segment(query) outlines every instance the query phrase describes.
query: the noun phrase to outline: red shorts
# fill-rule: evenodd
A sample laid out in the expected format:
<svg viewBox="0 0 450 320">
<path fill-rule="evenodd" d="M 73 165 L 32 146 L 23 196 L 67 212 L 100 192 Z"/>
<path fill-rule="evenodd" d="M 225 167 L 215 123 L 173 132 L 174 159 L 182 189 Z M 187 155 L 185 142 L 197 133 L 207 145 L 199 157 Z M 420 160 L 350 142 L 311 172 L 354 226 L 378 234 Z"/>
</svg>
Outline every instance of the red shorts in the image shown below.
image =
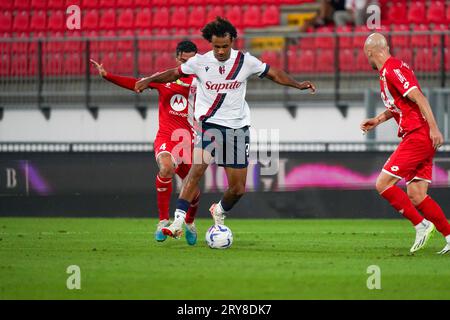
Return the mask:
<svg viewBox="0 0 450 320">
<path fill-rule="evenodd" d="M 415 180 L 423 180 L 431 183 L 433 166 L 433 159 L 436 151 L 433 147 L 429 134 L 429 130 L 428 126 L 425 126 L 409 134 L 404 138 L 395 151 L 387 161 L 383 168 L 383 172 L 400 179 L 406 179 L 407 184 Z"/>
<path fill-rule="evenodd" d="M 192 162 L 192 153 L 193 149 L 192 136 L 187 136 L 182 138 L 178 141 L 172 141 L 171 135 L 158 133 L 154 142 L 154 149 L 156 161 L 160 154 L 166 153 L 170 154 L 174 162 L 177 166 L 176 173 L 183 179 L 186 177 L 190 169 Z"/>
</svg>

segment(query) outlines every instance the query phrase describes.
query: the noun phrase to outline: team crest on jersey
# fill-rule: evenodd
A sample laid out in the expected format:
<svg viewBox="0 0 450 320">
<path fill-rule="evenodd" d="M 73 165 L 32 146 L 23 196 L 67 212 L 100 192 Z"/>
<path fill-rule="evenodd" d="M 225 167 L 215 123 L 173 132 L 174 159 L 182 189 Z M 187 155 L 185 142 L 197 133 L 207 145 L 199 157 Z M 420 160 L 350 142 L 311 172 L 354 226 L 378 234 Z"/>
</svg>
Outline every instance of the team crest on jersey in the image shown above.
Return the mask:
<svg viewBox="0 0 450 320">
<path fill-rule="evenodd" d="M 205 70 L 207 73 L 210 68 L 207 66 L 205 66 Z"/>
<path fill-rule="evenodd" d="M 225 66 L 220 66 L 219 68 L 219 72 L 222 76 L 225 72 Z"/>
</svg>

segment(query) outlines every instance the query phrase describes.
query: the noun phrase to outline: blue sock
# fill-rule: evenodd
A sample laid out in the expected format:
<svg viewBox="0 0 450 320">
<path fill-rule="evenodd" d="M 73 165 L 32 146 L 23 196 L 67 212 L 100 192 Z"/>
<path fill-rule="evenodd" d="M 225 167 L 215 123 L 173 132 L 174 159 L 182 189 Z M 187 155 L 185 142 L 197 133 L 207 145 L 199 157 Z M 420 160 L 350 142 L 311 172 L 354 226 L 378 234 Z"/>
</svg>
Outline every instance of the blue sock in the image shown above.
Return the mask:
<svg viewBox="0 0 450 320">
<path fill-rule="evenodd" d="M 177 201 L 176 205 L 176 209 L 179 210 L 184 211 L 186 213 L 188 210 L 190 206 L 190 202 L 186 200 L 179 198 Z"/>
</svg>

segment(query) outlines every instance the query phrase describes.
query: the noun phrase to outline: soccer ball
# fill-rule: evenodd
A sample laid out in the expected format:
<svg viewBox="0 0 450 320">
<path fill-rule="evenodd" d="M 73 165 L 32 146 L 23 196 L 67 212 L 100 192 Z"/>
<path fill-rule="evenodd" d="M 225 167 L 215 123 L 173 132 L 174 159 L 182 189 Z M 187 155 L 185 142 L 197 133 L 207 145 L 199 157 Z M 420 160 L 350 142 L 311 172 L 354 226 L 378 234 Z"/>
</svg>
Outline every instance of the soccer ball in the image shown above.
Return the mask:
<svg viewBox="0 0 450 320">
<path fill-rule="evenodd" d="M 208 230 L 205 235 L 205 239 L 209 247 L 215 249 L 224 249 L 229 248 L 232 244 L 233 240 L 233 236 L 232 232 L 230 228 L 224 225 L 212 225 Z"/>
</svg>

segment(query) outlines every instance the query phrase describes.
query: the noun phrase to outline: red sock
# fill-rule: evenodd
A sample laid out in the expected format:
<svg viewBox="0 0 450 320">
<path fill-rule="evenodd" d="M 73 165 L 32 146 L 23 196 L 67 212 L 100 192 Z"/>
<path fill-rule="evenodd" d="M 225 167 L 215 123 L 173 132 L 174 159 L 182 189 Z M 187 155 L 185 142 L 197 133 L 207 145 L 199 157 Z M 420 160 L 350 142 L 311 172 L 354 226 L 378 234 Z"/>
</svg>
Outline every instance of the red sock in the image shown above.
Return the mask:
<svg viewBox="0 0 450 320">
<path fill-rule="evenodd" d="M 381 195 L 384 198 L 398 211 L 403 214 L 404 217 L 411 221 L 414 226 L 422 222 L 424 218 L 419 214 L 407 195 L 402 189 L 394 185 L 382 192 Z"/>
<path fill-rule="evenodd" d="M 191 203 L 189 208 L 186 214 L 185 221 L 186 223 L 190 224 L 194 222 L 195 217 L 198 210 L 199 201 L 200 197 L 200 191 Z"/>
<path fill-rule="evenodd" d="M 439 205 L 428 195 L 416 208 L 421 211 L 424 215 L 427 220 L 431 221 L 435 225 L 437 230 L 442 233 L 444 237 L 450 235 L 450 225 L 447 220 L 444 213 Z"/>
<path fill-rule="evenodd" d="M 169 220 L 169 209 L 172 190 L 172 178 L 161 178 L 158 173 L 156 178 L 157 200 L 157 204 L 159 213 L 159 217 L 160 221 L 163 220 Z"/>
</svg>

